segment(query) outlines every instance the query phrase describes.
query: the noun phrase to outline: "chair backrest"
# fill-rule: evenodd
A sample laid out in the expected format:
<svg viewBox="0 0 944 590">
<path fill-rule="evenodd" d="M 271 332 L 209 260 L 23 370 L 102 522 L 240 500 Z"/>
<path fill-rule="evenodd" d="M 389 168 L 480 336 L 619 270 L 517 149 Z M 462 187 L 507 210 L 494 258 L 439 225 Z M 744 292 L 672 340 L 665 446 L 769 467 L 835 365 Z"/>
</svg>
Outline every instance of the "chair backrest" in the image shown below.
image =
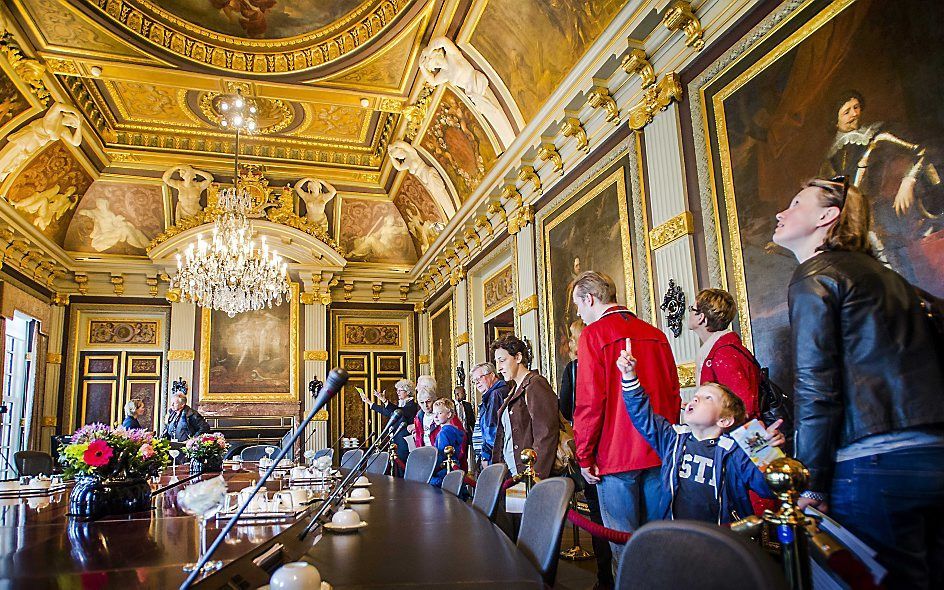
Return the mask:
<svg viewBox="0 0 944 590">
<path fill-rule="evenodd" d="M 14 454 L 14 462 L 19 476 L 34 476 L 42 474 L 49 475 L 53 473 L 53 460 L 51 455 L 47 453 L 38 451 L 19 451 Z"/>
<path fill-rule="evenodd" d="M 378 474 L 382 475 L 386 473 L 389 461 L 389 452 L 384 451 L 377 453 L 371 457 L 365 469 L 365 473 Z"/>
<path fill-rule="evenodd" d="M 465 472 L 461 470 L 454 470 L 447 473 L 442 480 L 442 489 L 455 495 L 459 496 L 464 480 Z"/>
<path fill-rule="evenodd" d="M 574 489 L 574 483 L 570 478 L 554 477 L 542 481 L 533 486 L 526 499 L 517 541 L 517 546 L 538 569 L 546 585 L 553 586 L 555 581 L 564 521 Z"/>
<path fill-rule="evenodd" d="M 489 519 L 493 519 L 495 511 L 502 489 L 502 485 L 508 473 L 507 467 L 502 463 L 496 463 L 488 466 L 481 471 L 477 480 L 472 502 L 472 506 L 480 511 Z"/>
<path fill-rule="evenodd" d="M 242 461 L 247 461 L 249 462 L 258 461 L 262 458 L 267 456 L 266 451 L 267 448 L 276 448 L 271 445 L 252 445 L 244 448 L 240 453 L 240 457 Z M 274 457 L 276 453 L 274 451 L 270 457 Z"/>
<path fill-rule="evenodd" d="M 438 452 L 437 448 L 429 446 L 424 446 L 415 449 L 409 453 L 404 472 L 404 479 L 412 481 L 417 481 L 428 484 L 434 472 L 438 461 Z"/>
<path fill-rule="evenodd" d="M 364 455 L 364 451 L 361 449 L 351 449 L 346 451 L 342 456 L 340 467 L 343 468 L 352 469 L 360 462 Z"/>
<path fill-rule="evenodd" d="M 616 588 L 631 590 L 696 587 L 700 590 L 736 590 L 760 588 L 775 590 L 786 590 L 787 584 L 779 567 L 755 544 L 728 530 L 712 524 L 695 521 L 654 521 L 643 526 L 634 533 L 622 552 L 616 582 Z"/>
<path fill-rule="evenodd" d="M 325 456 L 329 457 L 333 459 L 334 452 L 334 448 L 325 448 L 316 451 L 310 460 L 313 461 Z"/>
</svg>

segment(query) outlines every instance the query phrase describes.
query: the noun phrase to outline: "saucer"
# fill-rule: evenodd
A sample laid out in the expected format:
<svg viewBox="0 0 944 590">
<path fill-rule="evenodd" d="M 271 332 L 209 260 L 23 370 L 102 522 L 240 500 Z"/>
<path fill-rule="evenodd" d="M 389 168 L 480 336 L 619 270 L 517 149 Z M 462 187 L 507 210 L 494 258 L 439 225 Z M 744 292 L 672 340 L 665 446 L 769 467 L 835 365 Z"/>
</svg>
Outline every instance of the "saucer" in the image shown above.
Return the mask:
<svg viewBox="0 0 944 590">
<path fill-rule="evenodd" d="M 365 498 L 353 498 L 349 496 L 345 498 L 345 503 L 355 504 L 359 504 L 368 503 L 376 498 L 373 496 L 369 496 Z"/>
<path fill-rule="evenodd" d="M 355 488 L 367 488 L 372 486 L 372 482 L 367 482 L 365 483 L 354 483 L 352 487 Z"/>
<path fill-rule="evenodd" d="M 361 521 L 355 525 L 338 525 L 331 522 L 326 523 L 323 525 L 324 529 L 331 532 L 340 533 L 352 532 L 367 526 L 367 521 Z"/>
</svg>

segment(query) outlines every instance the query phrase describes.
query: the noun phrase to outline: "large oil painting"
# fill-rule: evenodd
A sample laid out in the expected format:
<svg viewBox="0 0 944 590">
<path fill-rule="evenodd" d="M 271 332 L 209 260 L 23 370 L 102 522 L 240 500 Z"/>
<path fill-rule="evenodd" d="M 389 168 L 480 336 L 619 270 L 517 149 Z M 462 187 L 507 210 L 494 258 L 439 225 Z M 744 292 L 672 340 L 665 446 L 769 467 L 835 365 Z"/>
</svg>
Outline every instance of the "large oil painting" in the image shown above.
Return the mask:
<svg viewBox="0 0 944 590">
<path fill-rule="evenodd" d="M 439 396 L 448 398 L 452 397 L 452 385 L 454 381 L 454 342 L 452 325 L 453 319 L 452 303 L 450 301 L 431 314 L 430 323 L 430 350 L 432 374 L 437 382 Z"/>
<path fill-rule="evenodd" d="M 298 400 L 297 379 L 298 286 L 293 283 L 290 299 L 270 308 L 241 313 L 231 318 L 224 312 L 204 308 L 202 312 L 201 337 L 201 402 L 282 402 Z"/>
<path fill-rule="evenodd" d="M 442 95 L 439 105 L 420 143 L 441 165 L 449 177 L 461 202 L 465 202 L 482 181 L 496 158 L 495 150 L 484 129 L 472 112 L 455 93 L 447 89 Z"/>
<path fill-rule="evenodd" d="M 701 88 L 703 114 L 693 113 L 695 129 L 705 120 L 704 136 L 708 142 L 695 148 L 709 150 L 713 176 L 701 175 L 719 227 L 723 251 L 720 268 L 739 304 L 740 331 L 763 365 L 770 365 L 772 378 L 785 386 L 792 382 L 786 293 L 796 263 L 792 255 L 770 243 L 777 212 L 785 208 L 804 180 L 817 176 L 845 175 L 862 190 L 872 208 L 872 245 L 879 257 L 908 280 L 939 296 L 944 296 L 944 187 L 939 176 L 944 169 L 944 52 L 928 50 L 944 45 L 940 5 L 920 1 L 843 0 L 808 3 L 791 14 L 786 24 L 758 42 Z"/>
<path fill-rule="evenodd" d="M 560 82 L 596 39 L 624 4 L 624 0 L 488 0 L 474 29 L 470 35 L 469 42 L 485 59 L 503 81 L 526 121 L 531 119 Z"/>
<path fill-rule="evenodd" d="M 417 261 L 417 253 L 407 225 L 394 204 L 388 201 L 369 199 L 342 197 L 338 231 L 339 243 L 346 253 L 348 260 L 379 263 L 412 264 Z"/>
<path fill-rule="evenodd" d="M 635 295 L 630 236 L 630 219 L 627 186 L 628 177 L 627 158 L 621 158 L 617 163 L 592 176 L 573 192 L 564 192 L 541 211 L 538 219 L 539 237 L 539 251 L 542 258 L 542 304 L 546 350 L 554 352 L 548 366 L 552 383 L 556 383 L 566 364 L 576 357 L 576 344 L 571 337 L 574 323 L 580 321 L 572 301 L 572 282 L 581 272 L 593 270 L 605 273 L 613 279 L 617 288 L 617 301 L 635 310 Z"/>
<path fill-rule="evenodd" d="M 49 145 L 33 158 L 15 178 L 7 191 L 6 198 L 20 215 L 55 243 L 61 245 L 66 241 L 67 230 L 76 211 L 76 205 L 92 186 L 94 180 L 89 173 L 60 140 Z"/>
<path fill-rule="evenodd" d="M 215 32 L 242 38 L 260 38 L 275 39 L 292 37 L 316 31 L 331 24 L 355 9 L 364 0 L 164 0 L 158 4 L 164 9 L 178 17 Z"/>
<path fill-rule="evenodd" d="M 99 180 L 92 184 L 77 207 L 65 237 L 65 250 L 92 253 L 103 253 L 136 256 L 146 256 L 145 249 L 151 240 L 163 230 L 164 219 L 162 191 L 160 185 L 117 182 Z"/>
</svg>

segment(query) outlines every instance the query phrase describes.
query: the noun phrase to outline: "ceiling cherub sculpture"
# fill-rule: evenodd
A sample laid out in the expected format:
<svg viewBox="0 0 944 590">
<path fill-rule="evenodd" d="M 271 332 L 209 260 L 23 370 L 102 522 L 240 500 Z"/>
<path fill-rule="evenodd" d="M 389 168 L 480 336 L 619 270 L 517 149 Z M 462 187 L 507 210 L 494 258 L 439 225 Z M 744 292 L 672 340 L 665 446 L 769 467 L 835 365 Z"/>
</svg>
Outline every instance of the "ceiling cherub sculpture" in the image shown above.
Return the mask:
<svg viewBox="0 0 944 590">
<path fill-rule="evenodd" d="M 176 165 L 164 172 L 162 180 L 169 187 L 178 190 L 178 200 L 175 211 L 175 222 L 179 223 L 183 219 L 197 215 L 201 212 L 200 198 L 204 190 L 208 188 L 214 179 L 213 175 L 207 172 L 195 169 L 189 165 Z M 179 173 L 180 180 L 173 178 L 175 172 Z"/>
<path fill-rule="evenodd" d="M 477 110 L 487 121 L 495 132 L 504 148 L 511 144 L 516 136 L 507 117 L 501 108 L 485 74 L 475 69 L 452 41 L 444 37 L 439 37 L 431 41 L 421 54 L 418 67 L 426 80 L 435 87 L 449 82 L 461 90 Z"/>
<path fill-rule="evenodd" d="M 0 152 L 0 182 L 28 159 L 48 144 L 59 139 L 77 148 L 82 142 L 82 120 L 78 111 L 70 106 L 58 102 L 53 104 L 42 118 L 33 121 L 23 128 L 9 135 L 8 142 Z"/>
<path fill-rule="evenodd" d="M 307 177 L 300 180 L 295 184 L 294 189 L 306 206 L 306 218 L 327 233 L 328 229 L 328 220 L 325 211 L 327 203 L 336 196 L 337 190 L 330 184 L 322 180 Z"/>
<path fill-rule="evenodd" d="M 391 159 L 393 167 L 399 171 L 408 171 L 420 181 L 436 202 L 443 204 L 452 202 L 442 177 L 438 171 L 424 162 L 422 158 L 414 147 L 405 141 L 398 140 L 390 143 L 388 147 L 388 154 Z"/>
</svg>

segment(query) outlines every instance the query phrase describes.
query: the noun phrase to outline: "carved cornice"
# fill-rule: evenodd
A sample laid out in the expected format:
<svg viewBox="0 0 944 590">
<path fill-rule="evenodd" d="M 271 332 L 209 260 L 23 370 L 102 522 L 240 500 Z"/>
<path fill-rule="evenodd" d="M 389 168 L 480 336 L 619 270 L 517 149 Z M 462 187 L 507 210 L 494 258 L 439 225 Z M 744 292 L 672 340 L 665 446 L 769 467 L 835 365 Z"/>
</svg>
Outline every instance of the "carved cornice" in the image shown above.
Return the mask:
<svg viewBox="0 0 944 590">
<path fill-rule="evenodd" d="M 102 15 L 136 36 L 148 41 L 181 58 L 211 68 L 242 74 L 280 74 L 310 70 L 338 60 L 387 30 L 401 13 L 412 4 L 412 0 L 374 0 L 366 3 L 328 27 L 311 33 L 287 39 L 249 39 L 217 33 L 190 23 L 161 8 L 159 2 L 148 0 L 125 0 L 119 3 L 112 0 L 96 0 L 93 5 Z"/>
<path fill-rule="evenodd" d="M 532 204 L 525 204 L 512 212 L 508 219 L 508 233 L 512 235 L 516 234 L 534 221 L 534 210 Z"/>
<path fill-rule="evenodd" d="M 577 143 L 577 148 L 586 152 L 590 151 L 588 138 L 585 130 L 578 117 L 569 116 L 564 119 L 561 128 L 561 134 L 565 137 L 574 137 Z"/>
<path fill-rule="evenodd" d="M 587 104 L 594 109 L 603 108 L 606 113 L 605 121 L 619 124 L 619 110 L 615 101 L 612 97 L 607 87 L 599 85 L 595 85 L 590 92 L 587 98 Z"/>
<path fill-rule="evenodd" d="M 523 316 L 532 311 L 535 311 L 538 307 L 538 298 L 536 294 L 532 294 L 532 295 L 518 302 L 517 309 L 517 313 L 519 317 Z"/>
<path fill-rule="evenodd" d="M 681 101 L 683 90 L 677 74 L 673 72 L 665 76 L 654 85 L 646 89 L 642 101 L 630 109 L 628 124 L 632 130 L 639 131 L 651 122 L 656 112 L 660 110 L 664 110 L 674 101 Z"/>
<path fill-rule="evenodd" d="M 563 169 L 563 161 L 559 152 L 554 144 L 550 142 L 543 142 L 539 148 L 538 153 L 540 160 L 544 162 L 551 161 L 553 164 L 553 170 L 560 173 Z"/>
<path fill-rule="evenodd" d="M 676 0 L 666 11 L 663 16 L 662 24 L 672 32 L 682 30 L 686 38 L 685 45 L 699 52 L 704 46 L 703 31 L 701 23 L 697 16 L 693 13 L 691 2 L 684 0 Z"/>
<path fill-rule="evenodd" d="M 529 165 L 526 165 L 519 169 L 517 176 L 518 180 L 524 184 L 532 183 L 537 193 L 542 193 L 542 183 L 533 166 Z"/>
<path fill-rule="evenodd" d="M 649 247 L 652 252 L 686 235 L 694 234 L 694 223 L 692 214 L 689 210 L 684 212 L 670 219 L 649 231 Z"/>
<path fill-rule="evenodd" d="M 167 357 L 168 361 L 195 361 L 195 350 L 189 350 L 181 349 L 179 350 L 168 350 Z"/>
<path fill-rule="evenodd" d="M 656 82 L 656 77 L 654 69 L 651 63 L 648 59 L 646 53 L 643 49 L 635 48 L 623 58 L 621 65 L 625 72 L 630 75 L 637 74 L 640 78 L 642 87 L 647 88 Z"/>
<path fill-rule="evenodd" d="M 0 37 L 0 51 L 7 59 L 14 71 L 29 87 L 30 91 L 39 101 L 44 106 L 48 106 L 50 99 L 50 94 L 42 79 L 46 68 L 36 60 L 26 58 L 23 54 L 13 35 L 6 31 Z"/>
<path fill-rule="evenodd" d="M 113 286 L 113 290 L 115 295 L 119 296 L 123 295 L 125 289 L 124 284 L 124 276 L 119 274 L 120 275 L 111 275 L 110 281 Z"/>
</svg>

